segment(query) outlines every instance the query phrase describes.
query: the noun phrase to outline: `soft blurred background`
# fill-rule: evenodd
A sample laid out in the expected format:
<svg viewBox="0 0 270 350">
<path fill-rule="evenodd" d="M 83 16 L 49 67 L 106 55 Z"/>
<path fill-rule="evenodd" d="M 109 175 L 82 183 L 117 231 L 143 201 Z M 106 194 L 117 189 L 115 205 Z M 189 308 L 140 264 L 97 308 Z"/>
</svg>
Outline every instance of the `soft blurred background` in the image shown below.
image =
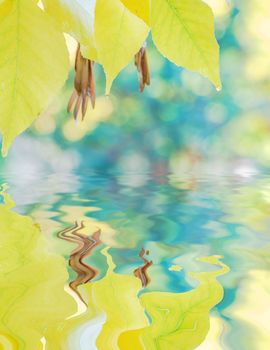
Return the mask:
<svg viewBox="0 0 270 350">
<path fill-rule="evenodd" d="M 75 220 L 85 220 L 90 231 L 98 227 L 102 229 L 102 243 L 112 247 L 111 251 L 119 273 L 131 273 L 140 261 L 138 254 L 143 245 L 147 248 L 154 263 L 151 272 L 150 290 L 185 291 L 195 284 L 182 272 L 204 268 L 194 259 L 203 255 L 222 254 L 232 271 L 221 279 L 225 290 L 225 299 L 211 315 L 211 328 L 207 341 L 200 349 L 266 350 L 270 347 L 269 328 L 270 315 L 266 307 L 269 303 L 269 247 L 270 181 L 268 174 L 270 162 L 270 8 L 268 0 L 233 1 L 219 0 L 207 0 L 216 16 L 216 33 L 221 49 L 221 72 L 223 89 L 219 92 L 205 79 L 194 73 L 176 67 L 162 57 L 148 39 L 148 48 L 152 84 L 141 95 L 138 91 L 138 82 L 135 66 L 131 63 L 116 80 L 110 96 L 104 96 L 104 75 L 99 66 L 95 67 L 98 97 L 95 110 L 89 109 L 84 121 L 76 123 L 66 111 L 66 105 L 73 88 L 73 66 L 76 43 L 67 35 L 67 43 L 70 49 L 71 71 L 66 86 L 28 131 L 17 138 L 7 158 L 1 160 L 2 182 L 8 183 L 10 192 L 19 212 L 32 216 L 49 240 L 51 249 L 68 258 L 70 246 L 56 237 L 57 231 L 74 224 Z M 99 267 L 100 275 L 104 275 L 106 268 L 103 257 L 97 251 L 88 261 Z M 180 271 L 169 271 L 172 265 L 179 266 Z"/>
<path fill-rule="evenodd" d="M 163 58 L 153 46 L 149 37 L 148 43 L 151 74 L 151 85 L 142 95 L 138 91 L 137 71 L 132 63 L 122 72 L 115 82 L 110 97 L 104 97 L 104 75 L 99 66 L 95 67 L 98 96 L 96 109 L 88 111 L 85 121 L 75 124 L 72 116 L 67 114 L 66 105 L 72 90 L 73 80 L 73 68 L 63 90 L 37 120 L 32 127 L 16 140 L 7 159 L 1 160 L 1 167 L 13 173 L 45 172 L 90 171 L 96 173 L 136 173 L 165 174 L 169 173 L 180 174 L 189 172 L 250 175 L 262 169 L 268 169 L 270 162 L 269 112 L 270 106 L 269 100 L 270 80 L 269 68 L 270 54 L 270 26 L 269 22 L 270 8 L 267 0 L 259 0 L 230 2 L 225 0 L 206 0 L 215 12 L 216 22 L 216 33 L 221 49 L 221 72 L 223 89 L 218 93 L 210 83 L 199 75 L 175 66 Z M 72 69 L 76 43 L 68 36 L 67 41 L 70 51 Z"/>
</svg>

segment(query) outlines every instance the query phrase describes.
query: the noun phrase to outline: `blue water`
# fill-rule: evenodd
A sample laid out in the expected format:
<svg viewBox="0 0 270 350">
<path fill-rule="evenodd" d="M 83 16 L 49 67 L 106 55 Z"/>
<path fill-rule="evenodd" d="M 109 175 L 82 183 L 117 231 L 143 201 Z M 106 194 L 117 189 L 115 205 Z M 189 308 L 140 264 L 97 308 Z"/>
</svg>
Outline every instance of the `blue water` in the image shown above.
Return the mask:
<svg viewBox="0 0 270 350">
<path fill-rule="evenodd" d="M 34 177 L 26 182 L 14 175 L 6 176 L 1 181 L 9 186 L 7 191 L 16 203 L 16 212 L 30 216 L 41 228 L 42 233 L 49 240 L 53 251 L 63 256 L 67 262 L 70 252 L 70 244 L 59 239 L 57 233 L 63 229 L 74 225 L 75 221 L 86 221 L 90 230 L 99 227 L 102 232 L 101 239 L 102 243 L 86 261 L 90 265 L 95 267 L 99 272 L 95 280 L 101 279 L 105 274 L 107 268 L 105 258 L 100 252 L 105 246 L 111 246 L 110 252 L 116 265 L 116 272 L 123 274 L 132 274 L 134 269 L 142 263 L 139 254 L 142 247 L 149 251 L 149 257 L 154 263 L 148 270 L 151 280 L 145 291 L 184 292 L 194 287 L 197 283 L 187 276 L 187 271 L 209 271 L 214 268 L 195 260 L 201 256 L 222 255 L 224 262 L 231 268 L 230 272 L 219 278 L 224 290 L 224 299 L 211 311 L 211 325 L 205 347 L 210 349 L 266 349 L 270 339 L 268 329 L 270 316 L 268 310 L 270 285 L 269 281 L 270 247 L 269 221 L 270 195 L 270 178 L 266 176 L 251 175 L 247 176 L 209 176 L 199 177 L 186 175 L 182 177 L 173 175 L 154 176 L 133 173 L 119 175 L 99 174 L 80 175 L 69 173 Z M 172 265 L 182 267 L 181 271 L 169 271 Z M 75 273 L 68 267 L 71 280 Z M 31 188 L 31 182 L 40 185 Z"/>
</svg>

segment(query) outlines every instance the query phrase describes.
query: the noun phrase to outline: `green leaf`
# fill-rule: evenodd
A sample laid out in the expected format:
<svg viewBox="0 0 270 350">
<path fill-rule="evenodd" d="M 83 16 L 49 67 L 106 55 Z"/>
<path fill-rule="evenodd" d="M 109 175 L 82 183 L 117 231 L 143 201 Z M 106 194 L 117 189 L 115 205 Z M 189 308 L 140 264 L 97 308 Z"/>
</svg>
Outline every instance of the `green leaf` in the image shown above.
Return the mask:
<svg viewBox="0 0 270 350">
<path fill-rule="evenodd" d="M 0 26 L 0 33 L 1 37 L 0 48 L 0 74 L 1 78 L 0 89 L 0 130 L 3 135 L 2 153 L 6 155 L 7 151 L 15 137 L 27 128 L 34 120 L 37 116 L 56 94 L 63 84 L 67 76 L 69 68 L 68 54 L 63 34 L 56 29 L 54 24 L 50 17 L 39 8 L 33 1 L 25 0 L 14 0 L 12 3 L 12 9 L 1 19 Z"/>
<path fill-rule="evenodd" d="M 149 29 L 145 22 L 130 12 L 123 4 L 120 0 L 97 0 L 95 11 L 95 21 L 94 28 L 95 40 L 98 53 L 98 60 L 103 66 L 106 76 L 106 94 L 108 94 L 110 90 L 113 81 L 120 71 L 132 60 L 134 56 L 139 50 L 148 35 Z"/>
<path fill-rule="evenodd" d="M 211 9 L 202 0 L 154 0 L 152 3 L 151 16 L 152 34 L 154 43 L 161 53 L 175 64 L 199 73 L 211 80 L 218 90 L 221 88 L 219 69 L 219 47 L 216 41 L 214 33 L 214 17 Z"/>
</svg>

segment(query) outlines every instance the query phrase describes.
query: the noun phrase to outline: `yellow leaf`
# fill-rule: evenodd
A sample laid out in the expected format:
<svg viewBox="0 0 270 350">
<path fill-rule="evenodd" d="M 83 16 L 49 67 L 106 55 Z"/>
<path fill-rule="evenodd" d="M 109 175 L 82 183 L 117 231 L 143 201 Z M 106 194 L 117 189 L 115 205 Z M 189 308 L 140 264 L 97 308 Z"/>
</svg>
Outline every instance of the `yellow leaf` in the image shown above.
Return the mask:
<svg viewBox="0 0 270 350">
<path fill-rule="evenodd" d="M 63 35 L 55 27 L 53 22 L 50 17 L 39 8 L 33 1 L 25 0 L 14 0 L 12 3 L 12 8 L 0 23 L 1 42 L 0 43 L 0 74 L 1 78 L 0 87 L 0 130 L 3 135 L 2 153 L 6 155 L 8 149 L 14 138 L 28 127 L 61 87 L 65 80 L 69 69 L 68 54 Z"/>
<path fill-rule="evenodd" d="M 137 16 L 144 20 L 146 24 L 150 25 L 150 0 L 121 0 L 124 5 L 133 13 Z"/>
<path fill-rule="evenodd" d="M 150 28 L 145 23 L 145 22 L 130 12 L 123 4 L 120 0 L 97 0 L 95 11 L 95 24 L 94 22 L 95 39 L 98 55 L 98 60 L 103 66 L 106 76 L 106 94 L 108 94 L 110 90 L 113 81 L 118 74 L 132 59 L 139 50 L 147 36 Z"/>
<path fill-rule="evenodd" d="M 43 0 L 45 11 L 51 15 L 60 25 L 61 29 L 66 32 L 73 36 L 81 45 L 81 51 L 84 56 L 89 59 L 96 61 L 97 59 L 97 55 L 94 42 L 94 16 L 95 0 Z"/>
<path fill-rule="evenodd" d="M 207 4 L 200 0 L 152 0 L 151 18 L 152 32 L 153 40 L 156 46 L 162 54 L 174 63 L 178 65 L 199 73 L 211 80 L 218 90 L 221 88 L 219 69 L 219 48 L 214 35 L 214 16 Z"/>
<path fill-rule="evenodd" d="M 12 0 L 1 0 L 0 3 L 0 20 L 1 20 L 9 13 L 12 8 Z"/>
</svg>

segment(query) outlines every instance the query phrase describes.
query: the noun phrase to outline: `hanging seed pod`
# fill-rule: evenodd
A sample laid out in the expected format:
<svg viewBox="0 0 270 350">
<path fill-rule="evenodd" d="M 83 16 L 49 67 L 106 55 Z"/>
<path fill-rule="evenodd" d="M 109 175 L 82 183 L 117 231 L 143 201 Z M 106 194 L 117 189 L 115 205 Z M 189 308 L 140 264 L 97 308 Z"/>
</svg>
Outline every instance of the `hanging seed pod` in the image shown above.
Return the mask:
<svg viewBox="0 0 270 350">
<path fill-rule="evenodd" d="M 94 110 L 95 104 L 96 95 L 95 92 L 95 84 L 93 70 L 94 62 L 89 60 L 88 63 L 88 70 L 89 74 L 88 85 L 88 95 L 90 96 L 92 107 Z"/>
<path fill-rule="evenodd" d="M 78 43 L 77 53 L 76 51 L 75 67 L 74 90 L 69 100 L 67 107 L 67 111 L 71 112 L 74 105 L 73 114 L 75 121 L 78 116 L 80 109 L 82 114 L 82 118 L 83 120 L 87 110 L 88 102 L 89 97 L 91 101 L 92 109 L 95 105 L 95 100 L 96 96 L 95 91 L 94 75 L 93 68 L 94 62 L 90 60 L 83 57 L 80 50 L 80 46 Z"/>
<path fill-rule="evenodd" d="M 145 87 L 145 85 L 150 85 L 150 73 L 148 63 L 147 55 L 147 51 L 145 46 L 143 46 L 135 56 L 134 62 L 139 74 L 140 92 L 143 92 Z"/>
</svg>

